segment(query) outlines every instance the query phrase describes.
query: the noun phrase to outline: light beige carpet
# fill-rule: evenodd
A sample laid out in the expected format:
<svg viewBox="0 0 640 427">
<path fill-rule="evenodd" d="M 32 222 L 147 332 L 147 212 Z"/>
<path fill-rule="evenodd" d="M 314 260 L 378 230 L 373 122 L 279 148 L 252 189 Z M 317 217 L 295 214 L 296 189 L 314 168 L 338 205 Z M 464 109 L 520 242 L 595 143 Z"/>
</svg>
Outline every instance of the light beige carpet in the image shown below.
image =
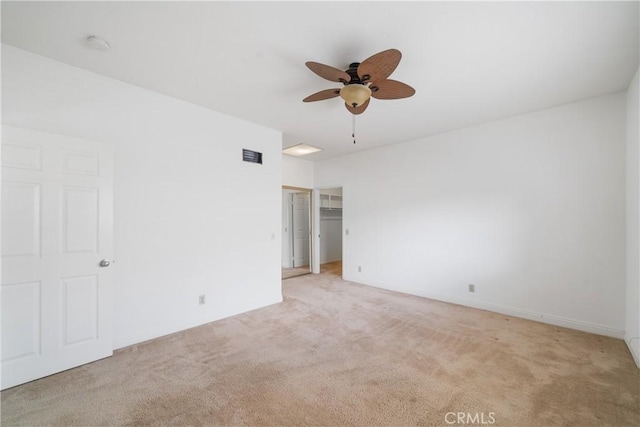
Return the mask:
<svg viewBox="0 0 640 427">
<path fill-rule="evenodd" d="M 113 357 L 2 392 L 2 425 L 170 425 L 337 426 L 348 425 L 369 426 L 456 425 L 459 411 L 467 421 L 505 426 L 640 426 L 640 373 L 622 341 L 349 283 L 330 272 L 320 275 L 307 275 L 283 281 L 286 302 L 117 351 Z"/>
</svg>

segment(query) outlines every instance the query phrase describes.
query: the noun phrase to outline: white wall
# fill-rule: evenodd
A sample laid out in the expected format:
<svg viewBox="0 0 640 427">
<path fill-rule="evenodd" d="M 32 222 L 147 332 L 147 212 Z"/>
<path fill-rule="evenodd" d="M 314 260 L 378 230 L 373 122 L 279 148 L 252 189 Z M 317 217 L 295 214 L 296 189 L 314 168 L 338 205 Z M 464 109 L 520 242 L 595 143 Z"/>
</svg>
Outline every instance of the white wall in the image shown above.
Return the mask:
<svg viewBox="0 0 640 427">
<path fill-rule="evenodd" d="M 282 185 L 309 189 L 313 189 L 314 177 L 314 163 L 310 161 L 288 155 L 282 154 Z"/>
<path fill-rule="evenodd" d="M 350 232 L 344 239 L 343 275 L 346 279 L 394 290 L 478 307 L 622 338 L 625 321 L 625 94 L 619 93 L 430 137 L 315 163 L 316 187 L 342 185 L 345 196 L 344 228 Z M 476 285 L 476 293 L 468 293 L 467 285 Z"/>
<path fill-rule="evenodd" d="M 627 219 L 626 223 L 627 229 L 627 263 L 626 314 L 625 340 L 634 357 L 636 363 L 640 368 L 640 223 L 640 139 L 639 130 L 640 126 L 639 119 L 640 114 L 639 107 L 639 70 L 628 88 L 626 101 L 627 105 L 626 141 L 627 145 Z"/>
<path fill-rule="evenodd" d="M 320 223 L 320 263 L 323 264 L 329 262 L 337 261 L 342 259 L 342 218 L 338 217 L 326 219 L 321 216 Z"/>
<path fill-rule="evenodd" d="M 292 258 L 291 237 L 292 233 L 291 226 L 291 194 L 298 192 L 297 190 L 283 189 L 281 193 L 282 199 L 282 221 L 281 225 L 282 247 L 281 254 L 282 252 L 282 268 L 292 268 L 293 266 Z"/>
<path fill-rule="evenodd" d="M 2 49 L 2 123 L 109 142 L 115 146 L 114 191 L 115 246 L 114 283 L 114 349 L 281 301 L 280 254 L 281 133 L 56 62 L 4 45 Z M 261 166 L 242 162 L 242 147 L 264 152 L 265 164 Z M 199 307 L 197 297 L 206 293 L 207 303 Z"/>
<path fill-rule="evenodd" d="M 283 268 L 292 268 L 292 262 L 290 252 L 290 227 L 289 198 L 288 193 L 295 190 L 287 190 L 283 189 L 281 193 L 281 255 L 282 259 L 281 264 Z"/>
</svg>

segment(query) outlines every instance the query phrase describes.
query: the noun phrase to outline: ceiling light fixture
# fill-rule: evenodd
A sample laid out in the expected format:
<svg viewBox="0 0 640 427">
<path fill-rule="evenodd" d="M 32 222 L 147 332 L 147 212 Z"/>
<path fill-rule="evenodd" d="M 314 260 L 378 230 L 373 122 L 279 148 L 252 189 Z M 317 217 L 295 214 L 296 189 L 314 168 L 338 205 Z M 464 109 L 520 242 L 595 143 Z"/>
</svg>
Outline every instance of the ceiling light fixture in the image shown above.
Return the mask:
<svg viewBox="0 0 640 427">
<path fill-rule="evenodd" d="M 302 143 L 295 145 L 282 150 L 282 153 L 294 156 L 302 156 L 321 151 L 324 151 L 320 148 L 316 147 Z"/>
<path fill-rule="evenodd" d="M 102 38 L 97 36 L 88 36 L 86 39 L 86 43 L 89 48 L 95 50 L 103 52 L 107 52 L 110 50 L 110 46 L 108 42 Z"/>
<path fill-rule="evenodd" d="M 343 87 L 340 91 L 340 95 L 342 99 L 346 102 L 346 104 L 356 108 L 363 105 L 370 97 L 372 92 L 370 88 L 366 85 L 360 84 L 350 84 Z"/>
</svg>

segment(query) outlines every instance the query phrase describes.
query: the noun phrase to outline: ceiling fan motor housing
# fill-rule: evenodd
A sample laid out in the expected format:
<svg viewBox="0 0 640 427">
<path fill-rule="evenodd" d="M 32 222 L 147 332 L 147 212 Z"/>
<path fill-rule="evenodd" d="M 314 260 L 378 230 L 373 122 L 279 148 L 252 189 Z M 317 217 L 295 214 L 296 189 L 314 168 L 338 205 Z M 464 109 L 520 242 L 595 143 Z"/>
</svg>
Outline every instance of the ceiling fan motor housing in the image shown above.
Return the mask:
<svg viewBox="0 0 640 427">
<path fill-rule="evenodd" d="M 361 64 L 357 62 L 354 63 L 351 63 L 349 67 L 346 71 L 346 73 L 350 75 L 351 79 L 350 82 L 344 84 L 364 84 L 357 72 L 358 66 Z"/>
<path fill-rule="evenodd" d="M 371 91 L 367 85 L 366 81 L 361 80 L 357 72 L 358 67 L 361 63 L 356 62 L 349 64 L 349 68 L 345 71 L 352 79 L 348 82 L 343 82 L 344 86 L 340 92 L 340 96 L 345 100 L 346 104 L 354 108 L 356 108 L 364 104 L 371 96 Z"/>
</svg>

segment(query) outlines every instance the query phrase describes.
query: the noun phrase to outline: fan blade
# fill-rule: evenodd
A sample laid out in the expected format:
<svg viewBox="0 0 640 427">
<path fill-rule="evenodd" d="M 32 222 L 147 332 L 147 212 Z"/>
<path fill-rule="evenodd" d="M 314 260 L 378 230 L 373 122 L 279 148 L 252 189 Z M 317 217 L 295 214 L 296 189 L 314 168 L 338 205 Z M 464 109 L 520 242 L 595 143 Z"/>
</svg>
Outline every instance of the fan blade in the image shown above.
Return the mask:
<svg viewBox="0 0 640 427">
<path fill-rule="evenodd" d="M 358 66 L 357 73 L 360 78 L 363 82 L 379 81 L 384 80 L 391 75 L 398 65 L 402 56 L 401 52 L 395 49 L 389 49 L 376 54 L 366 59 Z"/>
<path fill-rule="evenodd" d="M 372 83 L 370 87 L 372 92 L 371 96 L 377 99 L 398 99 L 410 97 L 415 94 L 415 89 L 408 85 L 398 81 L 387 79 L 388 80 L 383 80 L 377 83 Z"/>
<path fill-rule="evenodd" d="M 305 65 L 312 71 L 319 76 L 330 81 L 338 82 L 347 83 L 351 80 L 351 76 L 346 72 L 333 67 L 315 62 L 306 62 Z"/>
<path fill-rule="evenodd" d="M 311 95 L 302 100 L 304 101 L 302 102 L 311 102 L 323 100 L 333 98 L 339 96 L 340 92 L 340 89 L 327 89 L 329 90 L 324 90 Z"/>
<path fill-rule="evenodd" d="M 345 103 L 345 107 L 354 115 L 358 115 L 364 112 L 368 106 L 369 104 L 370 99 L 366 99 L 368 100 L 360 106 L 355 108 Z"/>
</svg>

